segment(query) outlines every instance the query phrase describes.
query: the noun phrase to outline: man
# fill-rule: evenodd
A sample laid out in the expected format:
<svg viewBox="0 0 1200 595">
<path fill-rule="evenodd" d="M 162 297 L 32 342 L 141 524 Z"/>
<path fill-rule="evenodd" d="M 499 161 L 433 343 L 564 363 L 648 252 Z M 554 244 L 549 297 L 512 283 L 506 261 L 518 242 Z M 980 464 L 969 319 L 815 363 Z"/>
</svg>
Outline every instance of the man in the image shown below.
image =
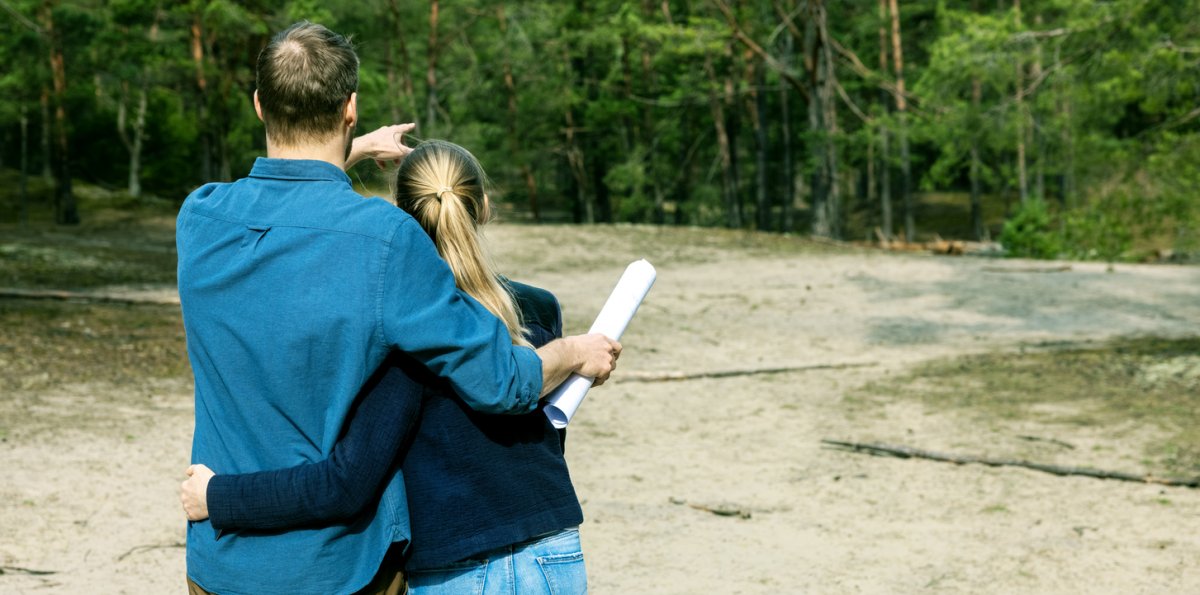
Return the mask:
<svg viewBox="0 0 1200 595">
<path fill-rule="evenodd" d="M 192 458 L 227 474 L 285 467 L 327 458 L 362 386 L 391 349 L 401 349 L 447 380 L 473 408 L 492 413 L 525 413 L 535 408 L 539 398 L 575 371 L 603 382 L 613 369 L 621 346 L 599 335 L 568 337 L 535 351 L 512 345 L 505 325 L 455 287 L 452 275 L 419 225 L 401 210 L 380 199 L 363 199 L 353 192 L 344 169 L 363 159 L 395 162 L 408 152 L 398 140 L 412 125 L 384 127 L 354 140 L 358 59 L 346 38 L 306 21 L 277 34 L 259 56 L 254 106 L 266 129 L 267 157 L 258 159 L 248 177 L 233 183 L 204 185 L 187 198 L 177 219 L 178 279 L 189 356 L 195 376 L 196 421 Z M 189 523 L 187 543 L 188 581 L 192 593 L 324 593 L 383 592 L 403 586 L 399 568 L 382 562 L 391 544 L 408 539 L 408 517 L 402 477 L 394 472 L 375 507 L 349 523 L 284 532 L 219 534 L 206 522 Z"/>
</svg>

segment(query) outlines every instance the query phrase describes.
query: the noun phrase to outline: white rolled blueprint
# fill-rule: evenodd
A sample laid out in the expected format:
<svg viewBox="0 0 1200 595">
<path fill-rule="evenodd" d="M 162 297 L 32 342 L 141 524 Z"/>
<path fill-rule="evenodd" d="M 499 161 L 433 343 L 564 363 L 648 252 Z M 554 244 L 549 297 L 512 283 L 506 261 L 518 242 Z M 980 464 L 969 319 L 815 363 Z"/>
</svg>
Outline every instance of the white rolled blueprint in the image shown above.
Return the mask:
<svg viewBox="0 0 1200 595">
<path fill-rule="evenodd" d="M 656 270 L 648 261 L 642 259 L 629 264 L 590 329 L 589 333 L 601 333 L 614 340 L 619 340 L 656 279 Z M 567 380 L 551 393 L 544 411 L 555 428 L 566 428 L 595 379 L 573 374 Z"/>
</svg>

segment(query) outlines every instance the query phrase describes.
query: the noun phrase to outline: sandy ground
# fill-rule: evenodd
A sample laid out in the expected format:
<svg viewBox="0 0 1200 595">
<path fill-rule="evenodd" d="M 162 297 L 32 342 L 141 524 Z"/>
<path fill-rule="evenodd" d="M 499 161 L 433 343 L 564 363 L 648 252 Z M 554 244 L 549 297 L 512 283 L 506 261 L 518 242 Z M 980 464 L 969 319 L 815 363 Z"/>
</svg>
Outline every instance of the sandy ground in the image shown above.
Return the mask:
<svg viewBox="0 0 1200 595">
<path fill-rule="evenodd" d="M 587 519 L 582 529 L 592 593 L 1196 593 L 1200 585 L 1200 491 L 1048 475 L 1031 471 L 870 457 L 821 448 L 820 438 L 902 443 L 928 449 L 1034 458 L 1047 462 L 1127 470 L 1142 469 L 1142 447 L 1160 431 L 1143 425 L 1091 428 L 1026 420 L 983 420 L 898 399 L 871 406 L 845 397 L 850 390 L 930 359 L 986 350 L 1046 349 L 1123 335 L 1200 335 L 1200 268 L 1165 266 L 1071 264 L 1069 271 L 1035 272 L 1064 264 L 860 253 L 810 253 L 711 243 L 705 231 L 667 231 L 638 227 L 598 230 L 500 225 L 491 232 L 500 263 L 513 277 L 548 288 L 560 296 L 570 332 L 584 332 L 626 263 L 643 256 L 658 266 L 659 281 L 628 332 L 618 377 L 590 395 L 571 428 L 567 455 Z M 192 422 L 190 383 L 181 379 L 134 391 L 82 383 L 47 392 L 3 395 L 3 407 L 23 407 L 29 416 L 0 443 L 0 593 L 184 593 L 183 526 L 175 492 L 187 462 Z M 662 382 L 638 380 L 648 374 L 850 364 L 854 367 Z M 1069 452 L 1019 440 L 1021 434 L 1069 441 L 1079 447 Z M 722 517 L 710 509 L 741 512 Z"/>
</svg>

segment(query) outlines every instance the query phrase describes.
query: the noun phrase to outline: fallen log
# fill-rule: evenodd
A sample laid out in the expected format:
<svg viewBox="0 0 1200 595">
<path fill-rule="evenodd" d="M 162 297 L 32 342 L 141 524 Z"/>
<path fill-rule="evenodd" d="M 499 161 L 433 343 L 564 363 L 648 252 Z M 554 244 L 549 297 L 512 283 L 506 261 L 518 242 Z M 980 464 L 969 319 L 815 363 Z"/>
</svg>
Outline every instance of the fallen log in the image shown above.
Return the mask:
<svg viewBox="0 0 1200 595">
<path fill-rule="evenodd" d="M 20 574 L 38 576 L 52 575 L 57 573 L 57 571 L 45 570 L 38 570 L 12 566 L 0 566 L 0 575 L 9 574 Z"/>
<path fill-rule="evenodd" d="M 1061 266 L 1043 267 L 982 267 L 982 271 L 997 273 L 1045 273 L 1068 272 L 1073 270 L 1071 265 L 1059 265 Z"/>
<path fill-rule="evenodd" d="M 766 368 L 738 369 L 715 371 L 691 372 L 631 372 L 619 373 L 617 377 L 620 381 L 647 382 L 658 382 L 677 381 L 707 378 L 721 378 L 752 375 L 784 373 L 817 370 L 833 370 L 877 366 L 875 362 L 861 363 L 823 364 Z"/>
<path fill-rule="evenodd" d="M 1178 487 L 1200 488 L 1200 477 L 1192 478 L 1168 478 L 1158 477 L 1148 474 L 1139 474 L 1082 467 L 1053 465 L 1019 460 L 999 459 L 969 455 L 959 455 L 933 452 L 900 445 L 892 445 L 877 443 L 863 443 L 826 439 L 822 439 L 821 443 L 837 448 L 878 456 L 889 456 L 906 459 L 915 458 L 962 464 L 980 464 L 995 467 L 1007 466 L 1025 468 L 1061 476 L 1079 476 Z"/>
<path fill-rule="evenodd" d="M 93 292 L 58 290 L 46 290 L 15 288 L 0 288 L 0 298 L 17 299 L 34 299 L 68 301 L 78 301 L 127 304 L 142 304 L 179 305 L 179 299 L 177 295 L 165 296 L 146 294 L 132 294 L 101 292 Z"/>
</svg>

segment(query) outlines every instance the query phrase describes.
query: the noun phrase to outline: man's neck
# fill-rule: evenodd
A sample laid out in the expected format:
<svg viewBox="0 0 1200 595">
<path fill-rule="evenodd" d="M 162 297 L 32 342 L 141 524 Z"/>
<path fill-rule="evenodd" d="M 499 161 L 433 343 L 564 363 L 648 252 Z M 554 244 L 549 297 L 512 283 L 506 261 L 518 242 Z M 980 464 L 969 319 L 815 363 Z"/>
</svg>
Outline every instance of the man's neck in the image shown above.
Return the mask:
<svg viewBox="0 0 1200 595">
<path fill-rule="evenodd" d="M 274 143 L 267 137 L 267 157 L 278 159 L 311 160 L 325 161 L 332 164 L 340 169 L 344 169 L 345 163 L 345 145 L 341 139 L 332 139 L 328 142 L 297 145 L 283 145 Z"/>
</svg>

